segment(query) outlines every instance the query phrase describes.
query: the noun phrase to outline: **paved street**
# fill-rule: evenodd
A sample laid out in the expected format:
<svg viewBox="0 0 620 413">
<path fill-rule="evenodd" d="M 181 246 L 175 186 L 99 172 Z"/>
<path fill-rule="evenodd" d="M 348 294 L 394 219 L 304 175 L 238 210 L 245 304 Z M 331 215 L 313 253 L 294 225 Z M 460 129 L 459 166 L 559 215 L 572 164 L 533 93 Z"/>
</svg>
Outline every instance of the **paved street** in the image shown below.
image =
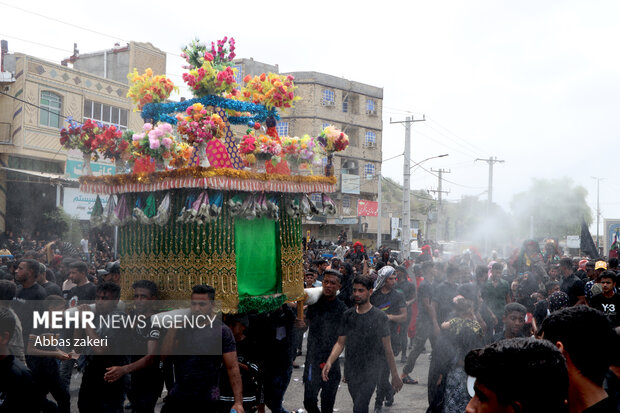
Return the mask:
<svg viewBox="0 0 620 413">
<path fill-rule="evenodd" d="M 404 385 L 402 390 L 395 397 L 395 401 L 393 406 L 383 408 L 383 412 L 390 413 L 424 413 L 428 407 L 427 398 L 427 376 L 430 359 L 430 353 L 426 352 L 419 356 L 414 372 L 410 375 L 421 383 L 417 385 Z M 302 380 L 303 368 L 293 370 L 293 376 L 285 397 L 284 407 L 290 411 L 298 411 L 301 412 L 306 410 L 298 410 L 303 408 L 303 385 Z M 335 410 L 344 413 L 352 411 L 352 404 L 346 383 L 341 383 L 338 393 L 336 403 Z M 297 362 L 301 366 L 306 355 L 297 358 Z M 397 357 L 397 366 L 400 372 L 402 368 L 403 364 L 398 361 L 401 357 Z M 374 396 L 369 406 L 374 407 Z"/>
<path fill-rule="evenodd" d="M 421 383 L 417 385 L 404 385 L 402 390 L 395 397 L 395 402 L 393 406 L 383 408 L 384 413 L 424 413 L 428 407 L 427 398 L 427 376 L 430 358 L 430 353 L 426 352 L 419 356 L 414 372 L 410 375 Z M 302 380 L 303 368 L 293 369 L 292 378 L 285 397 L 284 407 L 292 413 L 295 412 L 301 413 L 306 411 L 303 408 L 303 385 Z M 352 404 L 346 383 L 341 383 L 338 393 L 336 402 L 335 411 L 345 413 L 352 411 Z M 81 379 L 81 375 L 74 373 L 71 383 L 72 412 L 78 412 L 77 405 L 78 392 Z M 302 366 L 305 358 L 305 354 L 296 358 L 297 363 Z M 399 362 L 400 356 L 397 359 L 397 366 L 400 372 L 404 363 Z M 162 403 L 160 399 L 156 408 L 157 413 L 161 408 Z M 371 412 L 374 405 L 374 396 L 371 402 Z M 428 345 L 426 349 L 431 349 Z"/>
</svg>

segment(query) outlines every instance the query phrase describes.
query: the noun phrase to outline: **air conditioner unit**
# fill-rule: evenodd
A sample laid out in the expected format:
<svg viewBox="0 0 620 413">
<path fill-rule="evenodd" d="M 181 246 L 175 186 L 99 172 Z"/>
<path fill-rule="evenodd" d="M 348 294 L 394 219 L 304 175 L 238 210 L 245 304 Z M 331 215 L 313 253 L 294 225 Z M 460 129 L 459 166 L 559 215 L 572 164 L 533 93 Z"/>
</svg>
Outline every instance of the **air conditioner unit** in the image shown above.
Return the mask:
<svg viewBox="0 0 620 413">
<path fill-rule="evenodd" d="M 367 110 L 366 113 L 368 115 L 373 115 L 373 116 L 377 114 L 376 111 L 377 110 Z"/>
<path fill-rule="evenodd" d="M 367 142 L 366 145 L 367 148 L 376 148 L 376 142 Z"/>
</svg>

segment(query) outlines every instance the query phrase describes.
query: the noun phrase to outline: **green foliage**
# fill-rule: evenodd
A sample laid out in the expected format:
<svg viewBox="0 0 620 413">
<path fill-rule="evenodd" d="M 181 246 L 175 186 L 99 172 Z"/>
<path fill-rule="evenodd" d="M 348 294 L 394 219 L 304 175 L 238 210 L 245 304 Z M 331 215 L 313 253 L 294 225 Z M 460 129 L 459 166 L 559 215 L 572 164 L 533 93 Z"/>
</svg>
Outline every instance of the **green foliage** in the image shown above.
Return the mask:
<svg viewBox="0 0 620 413">
<path fill-rule="evenodd" d="M 577 186 L 570 178 L 552 179 L 534 179 L 529 189 L 514 196 L 511 203 L 511 208 L 515 219 L 516 227 L 520 229 L 521 235 L 529 234 L 530 223 L 533 219 L 534 238 L 550 237 L 559 238 L 569 235 L 580 235 L 580 224 L 583 217 L 588 225 L 592 222 L 592 212 L 586 201 L 587 190 L 581 186 Z"/>
<path fill-rule="evenodd" d="M 71 217 L 66 213 L 62 207 L 57 207 L 42 214 L 42 219 L 39 225 L 41 225 L 40 232 L 56 235 L 63 238 L 69 230 L 71 226 Z"/>
</svg>

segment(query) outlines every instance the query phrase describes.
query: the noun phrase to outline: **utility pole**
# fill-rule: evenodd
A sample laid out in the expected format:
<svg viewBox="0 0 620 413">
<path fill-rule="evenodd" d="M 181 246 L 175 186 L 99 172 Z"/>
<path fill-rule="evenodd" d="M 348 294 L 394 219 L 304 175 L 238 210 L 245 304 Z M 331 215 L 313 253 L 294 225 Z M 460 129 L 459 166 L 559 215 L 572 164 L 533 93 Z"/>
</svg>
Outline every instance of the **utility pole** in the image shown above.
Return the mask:
<svg viewBox="0 0 620 413">
<path fill-rule="evenodd" d="M 410 161 L 411 154 L 410 143 L 410 138 L 411 124 L 415 122 L 425 121 L 425 117 L 424 114 L 422 119 L 415 120 L 413 116 L 407 116 L 404 121 L 397 121 L 393 122 L 390 118 L 390 124 L 401 123 L 405 125 L 405 147 L 404 154 L 403 177 L 403 201 L 401 253 L 404 259 L 409 259 L 410 253 L 410 239 L 411 235 L 410 226 Z"/>
<path fill-rule="evenodd" d="M 378 175 L 378 208 L 377 231 L 377 239 L 376 250 L 378 251 L 381 245 L 382 233 L 382 179 L 382 175 L 380 171 L 377 175 Z"/>
<path fill-rule="evenodd" d="M 431 172 L 438 172 L 438 190 L 430 190 L 430 192 L 438 193 L 438 201 L 436 223 L 436 234 L 435 239 L 438 243 L 439 240 L 440 228 L 440 219 L 442 204 L 442 193 L 448 194 L 448 191 L 443 191 L 442 189 L 443 173 L 451 173 L 451 171 L 442 169 L 437 170 L 431 169 Z"/>
<path fill-rule="evenodd" d="M 490 156 L 488 159 L 484 159 L 478 158 L 474 161 L 483 161 L 488 163 L 489 167 L 488 190 L 488 200 L 486 214 L 488 219 L 491 211 L 491 207 L 493 200 L 492 194 L 493 188 L 493 167 L 495 163 L 503 163 L 506 161 L 497 159 L 497 157 Z M 485 229 L 485 241 L 484 252 L 488 257 L 488 229 Z"/>
<path fill-rule="evenodd" d="M 506 161 L 497 159 L 497 157 L 489 157 L 489 159 L 484 159 L 478 158 L 474 161 L 483 161 L 488 163 L 489 167 L 488 190 L 488 202 L 489 208 L 492 203 L 493 180 L 493 165 L 496 163 L 503 163 Z"/>
<path fill-rule="evenodd" d="M 593 180 L 594 178 L 597 182 L 597 203 L 596 212 L 597 216 L 596 223 L 596 241 L 597 255 L 599 252 L 599 230 L 600 208 L 600 181 L 604 179 L 605 178 L 596 177 L 592 177 Z"/>
</svg>

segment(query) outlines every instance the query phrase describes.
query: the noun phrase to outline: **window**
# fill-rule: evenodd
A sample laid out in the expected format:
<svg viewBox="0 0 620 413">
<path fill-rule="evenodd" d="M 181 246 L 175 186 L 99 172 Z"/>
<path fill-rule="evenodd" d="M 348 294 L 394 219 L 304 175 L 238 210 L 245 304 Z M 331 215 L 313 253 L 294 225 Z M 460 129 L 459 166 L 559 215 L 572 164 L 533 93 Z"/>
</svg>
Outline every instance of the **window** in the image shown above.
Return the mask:
<svg viewBox="0 0 620 413">
<path fill-rule="evenodd" d="M 373 179 L 375 174 L 375 165 L 370 163 L 367 163 L 365 166 L 365 175 L 367 180 Z"/>
<path fill-rule="evenodd" d="M 376 136 L 375 132 L 369 131 L 367 131 L 365 135 L 365 145 L 368 147 L 375 147 L 376 145 Z"/>
<path fill-rule="evenodd" d="M 312 193 L 311 195 L 311 199 L 315 206 L 319 206 L 322 204 L 322 200 L 321 193 Z"/>
<path fill-rule="evenodd" d="M 343 98 L 342 108 L 342 112 L 347 113 L 348 111 L 349 102 L 349 98 L 348 95 Z"/>
<path fill-rule="evenodd" d="M 368 114 L 376 114 L 375 103 L 375 101 L 371 99 L 367 99 L 366 102 L 366 109 Z"/>
<path fill-rule="evenodd" d="M 237 70 L 235 75 L 235 79 L 236 83 L 240 86 L 242 86 L 243 82 L 243 70 L 242 65 L 234 65 L 233 68 Z"/>
<path fill-rule="evenodd" d="M 285 136 L 289 136 L 289 122 L 277 122 L 277 126 L 276 127 L 278 135 L 282 137 Z"/>
<path fill-rule="evenodd" d="M 49 127 L 60 128 L 61 124 L 60 116 L 62 100 L 60 96 L 52 92 L 42 90 L 40 100 L 40 125 Z"/>
<path fill-rule="evenodd" d="M 344 196 L 342 200 L 342 207 L 345 208 L 350 208 L 351 200 L 349 196 Z"/>
<path fill-rule="evenodd" d="M 128 110 L 126 109 L 100 103 L 85 99 L 84 102 L 84 106 L 83 117 L 86 119 L 90 119 L 110 125 L 117 125 L 121 129 L 127 129 L 128 123 Z"/>
<path fill-rule="evenodd" d="M 323 89 L 322 99 L 321 103 L 325 106 L 331 106 L 335 105 L 335 94 L 333 90 L 327 89 Z"/>
</svg>

